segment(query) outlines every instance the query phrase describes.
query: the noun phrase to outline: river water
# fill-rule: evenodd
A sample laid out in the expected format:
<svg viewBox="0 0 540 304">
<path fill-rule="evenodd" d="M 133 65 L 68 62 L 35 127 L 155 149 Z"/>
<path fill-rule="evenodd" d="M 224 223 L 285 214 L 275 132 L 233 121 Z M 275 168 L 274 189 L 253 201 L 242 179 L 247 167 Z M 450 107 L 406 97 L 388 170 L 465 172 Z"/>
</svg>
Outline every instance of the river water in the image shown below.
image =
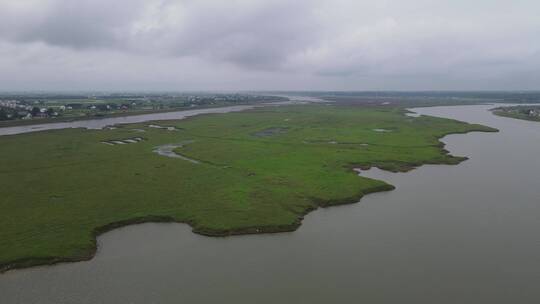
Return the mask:
<svg viewBox="0 0 540 304">
<path fill-rule="evenodd" d="M 5 135 L 9 135 L 49 130 L 73 128 L 101 129 L 105 127 L 120 124 L 137 123 L 149 121 L 170 120 L 176 120 L 203 114 L 218 113 L 224 113 L 242 111 L 257 107 L 262 105 L 239 105 L 237 106 L 231 106 L 188 110 L 168 112 L 145 114 L 97 119 L 79 120 L 68 122 L 49 123 L 19 126 L 9 127 L 4 127 L 0 128 L 0 136 Z M 266 105 L 276 105 L 290 103 L 288 102 L 281 103 L 270 103 Z"/>
<path fill-rule="evenodd" d="M 517 120 L 495 116 L 487 111 L 491 106 L 481 105 L 413 109 L 419 113 L 483 124 L 500 129 L 501 133 L 475 133 L 448 136 L 443 139 L 452 154 L 470 156 L 469 160 L 457 166 L 428 165 L 407 173 L 390 173 L 375 169 L 361 173 L 387 181 L 398 187 L 394 191 L 369 195 L 356 204 L 319 210 L 309 214 L 297 232 L 267 235 L 256 235 L 214 238 L 193 234 L 186 224 L 141 224 L 118 229 L 99 237 L 99 251 L 92 261 L 13 271 L 0 275 L 0 303 L 299 303 L 506 303 L 540 303 L 540 123 Z"/>
<path fill-rule="evenodd" d="M 317 100 L 310 97 L 297 97 L 293 100 L 270 102 L 248 105 L 227 106 L 210 108 L 186 110 L 167 112 L 143 114 L 125 116 L 78 120 L 68 122 L 48 123 L 37 124 L 7 127 L 0 127 L 0 136 L 5 135 L 10 135 L 50 130 L 73 128 L 100 129 L 119 124 L 123 124 L 138 123 L 152 121 L 175 120 L 184 119 L 192 116 L 215 113 L 213 114 L 236 112 L 262 107 L 288 105 L 303 104 Z"/>
</svg>

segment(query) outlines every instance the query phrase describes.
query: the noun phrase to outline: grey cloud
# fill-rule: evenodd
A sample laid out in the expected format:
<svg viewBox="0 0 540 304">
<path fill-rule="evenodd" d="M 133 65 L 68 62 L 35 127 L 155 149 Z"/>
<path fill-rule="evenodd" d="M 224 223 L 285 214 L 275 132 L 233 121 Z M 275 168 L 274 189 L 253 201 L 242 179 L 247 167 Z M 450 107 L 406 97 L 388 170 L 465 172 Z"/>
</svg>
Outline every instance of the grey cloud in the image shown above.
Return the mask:
<svg viewBox="0 0 540 304">
<path fill-rule="evenodd" d="M 50 45 L 77 48 L 98 48 L 117 49 L 151 54 L 156 53 L 174 56 L 202 56 L 212 60 L 226 61 L 250 68 L 273 69 L 282 64 L 290 53 L 302 48 L 315 37 L 316 30 L 313 25 L 314 20 L 308 0 L 292 2 L 280 0 L 276 1 L 222 1 L 152 1 L 56 0 L 57 1 L 42 1 L 47 4 L 43 9 L 29 7 L 17 16 L 8 10 L 4 10 L 4 16 L 0 11 L 0 20 L 4 20 L 0 31 L 0 35 L 13 41 L 22 42 L 40 41 Z M 147 30 L 137 28 L 141 22 L 156 23 Z M 154 16 L 147 16 L 145 9 L 155 9 Z M 170 16 L 171 11 L 179 14 Z"/>
<path fill-rule="evenodd" d="M 65 0 L 55 0 L 51 1 L 38 1 L 32 6 L 32 1 L 25 7 L 18 5 L 0 4 L 0 26 L 0 35 L 13 41 L 24 42 L 33 42 L 38 41 L 52 45 L 67 47 L 80 48 L 117 47 L 126 35 L 125 31 L 129 29 L 129 23 L 135 19 L 142 8 L 140 0 L 128 1 L 81 0 L 77 1 Z"/>
<path fill-rule="evenodd" d="M 181 56 L 202 56 L 210 60 L 227 61 L 247 68 L 264 69 L 277 69 L 284 63 L 291 53 L 295 53 L 317 40 L 317 22 L 308 1 L 298 1 L 294 2 L 279 0 L 277 1 L 252 1 L 251 8 L 242 10 L 235 2 L 222 2 L 231 4 L 218 4 L 216 8 L 209 9 L 203 5 L 190 7 L 189 14 L 180 26 L 166 26 L 160 31 L 165 31 L 172 43 L 169 50 L 170 54 Z M 174 33 L 172 38 L 170 33 Z"/>
<path fill-rule="evenodd" d="M 59 81 L 100 84 L 106 83 L 138 86 L 142 83 L 177 83 L 181 85 L 222 86 L 232 89 L 334 89 L 442 89 L 477 88 L 486 89 L 517 88 L 521 81 L 527 88 L 534 87 L 534 79 L 540 69 L 540 19 L 536 17 L 540 2 L 533 0 L 489 0 L 467 1 L 389 0 L 385 1 L 363 0 L 233 0 L 229 1 L 191 0 L 0 0 L 0 55 L 0 67 L 3 86 L 20 83 L 14 80 L 32 76 L 33 83 L 39 83 L 39 77 L 46 78 L 47 70 L 56 72 Z M 127 74 L 113 73 L 112 66 L 118 70 L 128 66 L 136 67 L 136 73 Z"/>
</svg>

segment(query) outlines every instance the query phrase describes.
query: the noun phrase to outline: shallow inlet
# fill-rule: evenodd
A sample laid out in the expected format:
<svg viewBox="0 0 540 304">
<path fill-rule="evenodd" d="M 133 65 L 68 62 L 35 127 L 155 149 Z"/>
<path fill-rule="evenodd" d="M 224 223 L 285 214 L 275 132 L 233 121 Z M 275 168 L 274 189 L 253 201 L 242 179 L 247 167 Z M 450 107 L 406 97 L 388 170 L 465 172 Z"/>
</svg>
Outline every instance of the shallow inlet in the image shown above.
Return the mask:
<svg viewBox="0 0 540 304">
<path fill-rule="evenodd" d="M 9 127 L 0 127 L 0 136 L 5 135 L 10 135 L 33 132 L 48 130 L 64 129 L 69 128 L 85 128 L 89 129 L 116 128 L 110 126 L 121 124 L 126 124 L 165 120 L 176 120 L 203 114 L 218 113 L 225 113 L 242 111 L 265 106 L 276 106 L 303 103 L 299 101 L 286 101 L 282 102 L 275 102 L 252 105 L 242 105 L 200 109 L 169 112 L 136 115 L 85 120 L 79 120 L 71 122 L 65 122 Z"/>
<path fill-rule="evenodd" d="M 419 113 L 412 112 L 408 112 L 404 114 L 407 116 L 412 117 L 417 118 L 415 117 L 419 117 L 422 115 Z"/>
<path fill-rule="evenodd" d="M 501 133 L 476 133 L 446 136 L 443 140 L 452 154 L 471 158 L 458 166 L 428 165 L 407 173 L 393 173 L 372 169 L 361 174 L 385 180 L 397 187 L 394 191 L 368 195 L 357 204 L 321 209 L 309 214 L 297 232 L 290 233 L 211 238 L 193 234 L 186 224 L 148 224 L 131 226 L 115 230 L 100 237 L 98 254 L 92 261 L 13 271 L 0 275 L 0 291 L 3 303 L 228 303 L 463 303 L 539 303 L 540 299 L 537 283 L 540 276 L 539 205 L 540 173 L 540 123 L 497 117 L 486 111 L 490 106 L 431 107 L 415 110 L 426 115 L 443 116 L 486 125 L 500 129 Z"/>
<path fill-rule="evenodd" d="M 194 142 L 192 141 L 184 141 L 184 142 L 176 144 L 167 144 L 155 147 L 156 148 L 152 151 L 162 156 L 173 158 L 179 158 L 190 162 L 195 164 L 199 164 L 200 162 L 182 155 L 175 152 L 174 151 L 175 149 L 180 148 L 188 144 Z"/>
</svg>

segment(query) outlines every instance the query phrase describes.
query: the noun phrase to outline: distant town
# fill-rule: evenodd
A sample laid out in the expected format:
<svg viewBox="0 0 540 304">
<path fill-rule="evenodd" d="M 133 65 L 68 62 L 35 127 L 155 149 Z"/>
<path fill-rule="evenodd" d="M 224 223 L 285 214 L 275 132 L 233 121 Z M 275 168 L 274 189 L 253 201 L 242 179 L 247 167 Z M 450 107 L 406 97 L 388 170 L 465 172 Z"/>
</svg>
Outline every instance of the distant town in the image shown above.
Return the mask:
<svg viewBox="0 0 540 304">
<path fill-rule="evenodd" d="M 118 114 L 124 114 L 129 115 L 130 113 L 159 111 L 178 110 L 189 108 L 222 106 L 240 104 L 247 104 L 272 101 L 283 101 L 287 98 L 275 96 L 248 94 L 212 94 L 208 93 L 192 94 L 150 94 L 146 95 L 140 94 L 117 94 L 70 95 L 40 94 L 10 94 L 0 95 L 0 121 L 9 121 L 66 118 L 85 118 L 100 117 Z"/>
<path fill-rule="evenodd" d="M 523 105 L 523 106 L 500 107 L 493 109 L 493 113 L 500 116 L 510 117 L 519 119 L 536 121 L 540 121 L 540 106 L 536 105 L 530 106 Z"/>
</svg>

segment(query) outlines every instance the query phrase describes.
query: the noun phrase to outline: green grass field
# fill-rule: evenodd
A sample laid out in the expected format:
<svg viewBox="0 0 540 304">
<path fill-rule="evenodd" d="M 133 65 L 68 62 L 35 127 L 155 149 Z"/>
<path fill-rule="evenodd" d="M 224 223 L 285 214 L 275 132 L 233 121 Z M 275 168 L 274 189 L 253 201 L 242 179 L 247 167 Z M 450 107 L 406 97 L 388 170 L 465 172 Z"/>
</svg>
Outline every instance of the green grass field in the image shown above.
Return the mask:
<svg viewBox="0 0 540 304">
<path fill-rule="evenodd" d="M 447 134 L 474 131 L 496 131 L 487 127 L 432 117 L 407 118 L 399 108 L 374 108 L 347 106 L 305 105 L 261 108 L 247 112 L 205 115 L 179 121 L 155 122 L 156 125 L 177 127 L 174 131 L 148 127 L 149 123 L 123 126 L 113 130 L 67 129 L 0 137 L 0 182 L 2 189 L 0 203 L 0 270 L 41 264 L 88 259 L 95 253 L 97 235 L 118 226 L 145 221 L 176 221 L 190 224 L 195 232 L 211 235 L 288 231 L 297 229 L 304 214 L 319 207 L 356 202 L 366 193 L 394 188 L 384 182 L 357 176 L 351 168 L 375 166 L 392 171 L 406 170 L 424 164 L 457 164 L 464 158 L 449 156 L 438 139 Z M 179 158 L 166 157 L 153 152 L 156 147 L 164 144 L 180 144 L 175 152 L 198 163 Z M 103 144 L 109 142 L 141 137 L 142 141 L 126 144 Z"/>
</svg>

